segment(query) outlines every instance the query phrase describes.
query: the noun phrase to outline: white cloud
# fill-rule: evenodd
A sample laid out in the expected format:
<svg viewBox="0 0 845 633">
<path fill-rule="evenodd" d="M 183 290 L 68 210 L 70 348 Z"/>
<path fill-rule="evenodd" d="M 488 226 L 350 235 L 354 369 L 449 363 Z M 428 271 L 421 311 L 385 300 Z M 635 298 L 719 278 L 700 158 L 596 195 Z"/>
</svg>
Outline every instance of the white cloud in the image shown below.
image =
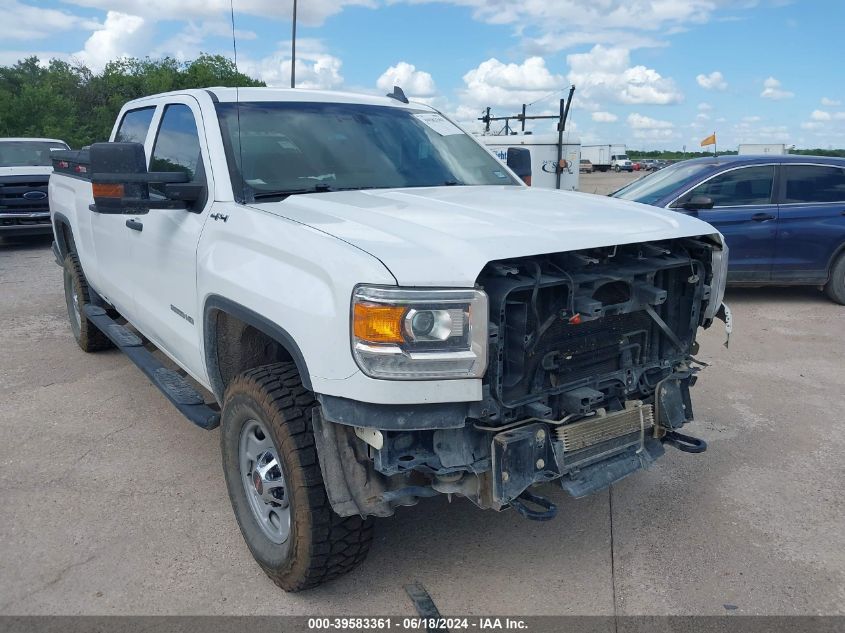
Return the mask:
<svg viewBox="0 0 845 633">
<path fill-rule="evenodd" d="M 522 39 L 527 49 L 544 55 L 580 45 L 602 44 L 630 49 L 665 45 L 665 34 L 682 32 L 689 25 L 706 23 L 719 6 L 737 7 L 735 0 L 522 0 L 518 2 L 507 2 L 503 0 L 446 0 L 450 4 L 471 8 L 475 19 L 492 24 L 512 26 L 515 34 Z M 394 0 L 417 4 L 426 3 L 440 3 L 445 0 Z M 742 8 L 755 2 L 741 2 Z"/>
<path fill-rule="evenodd" d="M 708 90 L 712 90 L 723 91 L 727 89 L 728 85 L 720 71 L 714 71 L 706 75 L 702 74 L 697 75 L 696 78 L 697 83 L 702 87 Z"/>
<path fill-rule="evenodd" d="M 56 35 L 57 32 L 80 29 L 87 30 L 98 28 L 100 24 L 94 20 L 78 16 L 61 10 L 38 7 L 23 3 L 16 0 L 0 0 L 0 15 L 8 16 L 12 21 L 11 28 L 3 28 L 4 39 L 19 40 L 26 40 L 41 39 Z"/>
<path fill-rule="evenodd" d="M 298 38 L 296 58 L 296 87 L 306 89 L 332 89 L 340 87 L 344 81 L 341 73 L 342 61 L 337 57 L 327 53 L 319 40 L 302 38 Z M 280 48 L 274 53 L 257 61 L 246 59 L 239 59 L 239 69 L 248 75 L 260 78 L 272 87 L 289 87 L 291 70 L 290 42 L 280 42 Z"/>
<path fill-rule="evenodd" d="M 466 88 L 461 94 L 462 105 L 480 108 L 485 106 L 517 108 L 523 103 L 529 103 L 540 99 L 551 91 L 561 89 L 566 86 L 566 78 L 554 74 L 546 67 L 545 60 L 540 57 L 530 57 L 521 64 L 510 63 L 506 64 L 495 58 L 488 59 L 475 68 L 464 74 L 463 78 Z"/>
<path fill-rule="evenodd" d="M 93 32 L 84 45 L 83 49 L 73 55 L 94 70 L 100 70 L 110 61 L 125 57 L 142 55 L 149 50 L 149 45 L 152 39 L 154 29 L 144 18 L 114 11 L 109 11 L 102 26 Z"/>
<path fill-rule="evenodd" d="M 158 20 L 182 20 L 200 18 L 230 16 L 230 0 L 65 0 L 75 5 L 141 16 L 151 21 Z M 377 7 L 377 0 L 309 0 L 305 2 L 299 2 L 297 16 L 299 22 L 304 25 L 314 26 L 322 24 L 326 18 L 338 13 L 348 6 Z M 235 0 L 236 22 L 239 14 L 246 14 L 265 19 L 289 19 L 292 14 L 292 0 Z"/>
<path fill-rule="evenodd" d="M 814 121 L 829 121 L 833 118 L 829 112 L 820 110 L 814 110 L 811 114 L 810 118 Z"/>
<path fill-rule="evenodd" d="M 427 72 L 419 70 L 412 64 L 402 61 L 397 64 L 388 68 L 378 79 L 376 83 L 379 90 L 389 92 L 396 86 L 400 86 L 408 96 L 421 97 L 433 97 L 437 92 L 435 83 L 431 75 Z"/>
<path fill-rule="evenodd" d="M 713 109 L 713 106 L 708 103 L 704 102 L 700 103 L 699 103 L 697 107 L 699 111 L 706 112 L 704 111 L 709 111 Z"/>
<path fill-rule="evenodd" d="M 606 48 L 597 44 L 587 53 L 571 54 L 566 57 L 570 68 L 568 78 L 569 82 L 577 86 L 579 97 L 587 101 L 609 101 L 626 104 L 666 104 L 677 103 L 683 100 L 683 96 L 672 79 L 663 77 L 655 70 L 641 65 L 631 66 L 629 50 L 620 48 Z"/>
<path fill-rule="evenodd" d="M 753 115 L 755 116 L 746 116 L 742 118 L 742 121 L 748 123 L 760 122 L 761 118 L 760 116 Z"/>
<path fill-rule="evenodd" d="M 763 98 L 773 100 L 780 100 L 794 97 L 794 92 L 787 91 L 781 88 L 781 82 L 773 77 L 769 77 L 764 82 L 764 89 L 760 95 Z"/>
<path fill-rule="evenodd" d="M 821 102 L 822 106 L 830 107 L 834 107 L 842 105 L 842 101 L 838 100 L 831 99 L 827 97 L 822 97 Z"/>
<path fill-rule="evenodd" d="M 598 111 L 592 113 L 591 117 L 593 121 L 603 123 L 609 123 L 616 122 L 618 119 L 617 115 L 608 112 Z"/>
<path fill-rule="evenodd" d="M 627 118 L 628 125 L 633 129 L 670 129 L 674 127 L 673 123 L 648 117 L 637 113 L 631 113 Z"/>
</svg>

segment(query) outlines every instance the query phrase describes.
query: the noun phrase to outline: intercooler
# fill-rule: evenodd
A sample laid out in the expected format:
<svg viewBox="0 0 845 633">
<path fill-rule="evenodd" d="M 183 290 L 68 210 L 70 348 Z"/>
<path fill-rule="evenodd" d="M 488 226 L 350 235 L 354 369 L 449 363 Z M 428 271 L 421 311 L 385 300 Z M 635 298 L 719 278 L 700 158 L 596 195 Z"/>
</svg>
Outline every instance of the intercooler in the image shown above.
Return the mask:
<svg viewBox="0 0 845 633">
<path fill-rule="evenodd" d="M 636 432 L 646 432 L 654 425 L 653 410 L 652 405 L 642 405 L 638 403 L 621 411 L 606 414 L 602 408 L 597 415 L 577 422 L 561 426 L 556 429 L 557 438 L 562 443 L 564 452 L 572 452 L 584 449 L 597 444 Z"/>
</svg>

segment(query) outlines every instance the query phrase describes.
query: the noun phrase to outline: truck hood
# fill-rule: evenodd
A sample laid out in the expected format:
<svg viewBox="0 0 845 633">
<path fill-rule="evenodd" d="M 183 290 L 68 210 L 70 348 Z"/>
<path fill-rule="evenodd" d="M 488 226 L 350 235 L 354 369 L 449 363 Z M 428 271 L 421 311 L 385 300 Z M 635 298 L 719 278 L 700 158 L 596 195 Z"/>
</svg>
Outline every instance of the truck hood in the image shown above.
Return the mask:
<svg viewBox="0 0 845 633">
<path fill-rule="evenodd" d="M 0 177 L 5 176 L 39 176 L 52 174 L 53 170 L 52 166 L 33 166 L 22 166 L 0 167 Z"/>
<path fill-rule="evenodd" d="M 401 286 L 471 287 L 484 266 L 491 261 L 533 255 L 680 237 L 716 234 L 716 229 L 701 220 L 681 214 L 636 203 L 596 195 L 514 186 L 458 186 L 450 187 L 370 190 L 299 195 L 277 202 L 254 204 L 255 208 L 285 217 L 337 237 L 369 253 L 383 262 Z"/>
</svg>

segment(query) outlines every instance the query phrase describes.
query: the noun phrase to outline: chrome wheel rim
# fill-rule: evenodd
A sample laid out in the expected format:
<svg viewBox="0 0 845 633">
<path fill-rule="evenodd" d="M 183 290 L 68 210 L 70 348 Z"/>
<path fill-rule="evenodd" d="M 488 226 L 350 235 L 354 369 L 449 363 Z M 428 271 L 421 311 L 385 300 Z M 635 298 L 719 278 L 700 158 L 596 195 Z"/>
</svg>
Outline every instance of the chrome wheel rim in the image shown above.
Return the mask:
<svg viewBox="0 0 845 633">
<path fill-rule="evenodd" d="M 290 532 L 290 509 L 287 488 L 281 463 L 276 449 L 264 424 L 257 420 L 249 419 L 242 429 L 239 441 L 239 466 L 240 476 L 253 516 L 264 535 L 273 543 L 282 544 L 288 539 Z"/>
</svg>

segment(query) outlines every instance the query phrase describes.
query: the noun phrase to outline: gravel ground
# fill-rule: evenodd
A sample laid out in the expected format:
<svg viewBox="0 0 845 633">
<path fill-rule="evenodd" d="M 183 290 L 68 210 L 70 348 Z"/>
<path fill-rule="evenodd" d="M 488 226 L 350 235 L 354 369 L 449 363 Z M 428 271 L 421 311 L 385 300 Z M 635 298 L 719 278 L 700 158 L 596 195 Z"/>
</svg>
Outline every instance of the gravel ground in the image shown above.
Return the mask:
<svg viewBox="0 0 845 633">
<path fill-rule="evenodd" d="M 757 289 L 728 291 L 736 329 L 728 351 L 718 327 L 702 334 L 700 358 L 710 364 L 693 391 L 698 422 L 688 430 L 710 442 L 703 456 L 671 451 L 651 470 L 636 474 L 603 493 L 577 501 L 550 487 L 546 493 L 560 505 L 560 517 L 548 523 L 528 522 L 512 512 L 482 512 L 464 500 L 431 499 L 378 523 L 376 541 L 362 568 L 328 586 L 289 596 L 272 585 L 252 560 L 231 514 L 219 462 L 218 431 L 205 432 L 188 424 L 118 351 L 87 355 L 78 350 L 67 326 L 59 269 L 53 261 L 48 240 L 0 244 L 0 586 L 0 614 L 415 614 L 402 585 L 417 580 L 425 585 L 443 614 L 845 614 L 845 437 L 840 428 L 845 380 L 845 308 L 830 303 L 816 289 Z M 630 175 L 582 174 L 582 189 L 616 188 Z"/>
</svg>

